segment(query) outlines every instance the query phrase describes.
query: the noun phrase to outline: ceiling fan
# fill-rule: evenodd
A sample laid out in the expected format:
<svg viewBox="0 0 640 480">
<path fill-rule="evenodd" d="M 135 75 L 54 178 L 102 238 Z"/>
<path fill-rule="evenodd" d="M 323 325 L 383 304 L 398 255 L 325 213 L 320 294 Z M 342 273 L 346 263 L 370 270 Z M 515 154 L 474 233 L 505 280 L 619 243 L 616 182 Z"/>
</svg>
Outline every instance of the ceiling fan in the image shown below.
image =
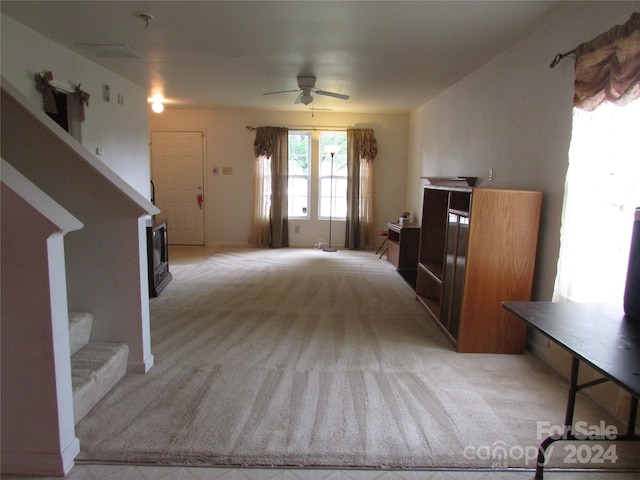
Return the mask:
<svg viewBox="0 0 640 480">
<path fill-rule="evenodd" d="M 319 95 L 323 95 L 339 99 L 346 100 L 351 97 L 348 95 L 326 91 L 315 88 L 316 78 L 315 76 L 310 76 L 302 75 L 297 77 L 298 89 L 263 93 L 263 95 L 268 95 L 285 93 L 300 92 L 294 102 L 296 104 L 302 103 L 302 104 L 307 105 L 311 104 L 313 100 L 311 94 L 312 92 Z"/>
</svg>

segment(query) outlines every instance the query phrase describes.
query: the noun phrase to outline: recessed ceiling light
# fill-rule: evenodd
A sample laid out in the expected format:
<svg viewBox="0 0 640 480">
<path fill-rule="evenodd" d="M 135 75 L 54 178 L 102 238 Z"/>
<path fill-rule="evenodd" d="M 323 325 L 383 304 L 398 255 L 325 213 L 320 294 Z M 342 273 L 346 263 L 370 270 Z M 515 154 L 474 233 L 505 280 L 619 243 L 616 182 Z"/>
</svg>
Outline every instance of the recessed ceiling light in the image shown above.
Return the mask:
<svg viewBox="0 0 640 480">
<path fill-rule="evenodd" d="M 80 47 L 90 52 L 98 57 L 105 58 L 142 58 L 142 56 L 136 52 L 130 47 L 126 45 L 92 44 L 81 44 Z"/>
</svg>

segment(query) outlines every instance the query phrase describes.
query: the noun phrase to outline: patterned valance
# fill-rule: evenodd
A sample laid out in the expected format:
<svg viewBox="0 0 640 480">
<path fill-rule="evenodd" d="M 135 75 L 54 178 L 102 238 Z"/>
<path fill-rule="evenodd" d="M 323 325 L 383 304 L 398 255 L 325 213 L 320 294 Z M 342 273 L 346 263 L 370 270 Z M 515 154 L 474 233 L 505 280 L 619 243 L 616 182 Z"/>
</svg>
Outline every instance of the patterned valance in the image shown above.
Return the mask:
<svg viewBox="0 0 640 480">
<path fill-rule="evenodd" d="M 275 146 L 276 145 L 281 134 L 288 134 L 288 129 L 284 127 L 258 127 L 256 130 L 256 136 L 254 142 L 254 151 L 256 158 L 262 156 L 269 158 L 273 155 Z"/>
<path fill-rule="evenodd" d="M 55 88 L 50 83 L 53 79 L 53 75 L 51 71 L 49 71 L 42 74 L 37 73 L 35 76 L 36 88 L 43 97 L 43 108 L 46 113 L 54 114 L 58 114 L 55 98 Z"/>
<path fill-rule="evenodd" d="M 578 108 L 589 111 L 606 101 L 619 105 L 626 105 L 640 96 L 640 13 L 634 13 L 626 24 L 616 26 L 591 41 L 583 43 L 576 48 L 574 105 Z"/>
<path fill-rule="evenodd" d="M 46 113 L 56 115 L 58 111 L 55 99 L 55 94 L 58 90 L 50 83 L 53 79 L 53 75 L 51 71 L 48 71 L 43 74 L 37 73 L 35 75 L 36 89 L 43 95 L 43 108 Z M 89 105 L 90 94 L 82 90 L 80 83 L 74 88 L 73 97 L 76 99 L 80 106 L 81 120 L 85 119 L 84 107 Z"/>
<path fill-rule="evenodd" d="M 373 129 L 350 129 L 347 130 L 355 133 L 354 139 L 357 145 L 358 153 L 360 157 L 369 160 L 374 160 L 377 155 L 377 141 L 375 137 Z"/>
</svg>

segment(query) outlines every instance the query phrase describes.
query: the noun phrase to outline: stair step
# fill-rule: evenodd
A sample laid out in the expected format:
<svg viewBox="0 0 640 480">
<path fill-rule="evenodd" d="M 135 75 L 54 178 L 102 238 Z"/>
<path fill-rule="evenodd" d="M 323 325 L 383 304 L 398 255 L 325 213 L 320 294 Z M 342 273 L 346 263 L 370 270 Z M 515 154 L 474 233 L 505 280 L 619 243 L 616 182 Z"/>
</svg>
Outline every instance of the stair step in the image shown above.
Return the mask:
<svg viewBox="0 0 640 480">
<path fill-rule="evenodd" d="M 73 355 L 89 343 L 93 319 L 92 314 L 81 312 L 69 312 L 69 329 L 70 347 L 71 355 Z"/>
<path fill-rule="evenodd" d="M 126 344 L 116 343 L 105 343 L 91 342 L 72 356 L 71 361 L 74 408 L 74 419 L 76 424 L 114 387 L 125 374 L 129 349 Z"/>
</svg>

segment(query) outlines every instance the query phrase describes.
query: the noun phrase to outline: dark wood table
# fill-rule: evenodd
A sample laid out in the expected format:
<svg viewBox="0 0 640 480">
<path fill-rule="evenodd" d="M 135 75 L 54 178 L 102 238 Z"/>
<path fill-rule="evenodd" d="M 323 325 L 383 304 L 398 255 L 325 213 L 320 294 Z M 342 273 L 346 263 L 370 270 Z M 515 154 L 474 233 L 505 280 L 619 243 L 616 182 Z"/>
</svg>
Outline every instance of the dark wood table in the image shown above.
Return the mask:
<svg viewBox="0 0 640 480">
<path fill-rule="evenodd" d="M 419 248 L 420 236 L 420 226 L 415 224 L 410 224 L 402 225 L 395 223 L 388 223 L 388 241 L 387 260 L 399 270 L 417 270 Z"/>
<path fill-rule="evenodd" d="M 625 317 L 621 305 L 591 304 L 556 302 L 503 302 L 503 308 L 512 313 L 572 355 L 572 364 L 569 391 L 564 426 L 564 434 L 551 436 L 543 440 L 539 449 L 535 480 L 542 480 L 547 448 L 555 441 L 585 440 L 583 435 L 576 435 L 572 432 L 576 394 L 581 390 L 610 380 L 631 394 L 631 398 L 626 435 L 616 435 L 613 440 L 609 435 L 589 436 L 588 440 L 607 441 L 640 441 L 640 436 L 635 434 L 635 429 L 640 391 L 640 322 Z M 579 365 L 581 360 L 601 374 L 603 378 L 582 384 L 578 384 Z"/>
</svg>

